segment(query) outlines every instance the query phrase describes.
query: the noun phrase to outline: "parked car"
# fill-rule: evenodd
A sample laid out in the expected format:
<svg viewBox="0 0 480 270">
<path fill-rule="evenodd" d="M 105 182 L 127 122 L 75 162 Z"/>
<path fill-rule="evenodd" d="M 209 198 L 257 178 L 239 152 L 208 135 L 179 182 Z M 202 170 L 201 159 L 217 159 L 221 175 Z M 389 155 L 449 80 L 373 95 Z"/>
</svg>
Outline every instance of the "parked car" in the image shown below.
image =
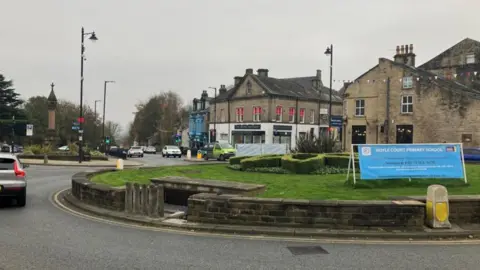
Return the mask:
<svg viewBox="0 0 480 270">
<path fill-rule="evenodd" d="M 210 158 L 215 159 L 222 161 L 223 161 L 230 158 L 231 157 L 235 156 L 236 152 L 236 150 L 233 146 L 228 143 L 220 143 L 216 142 L 218 143 L 211 143 L 206 145 L 201 151 L 202 151 L 202 155 L 205 160 L 209 160 Z"/>
<path fill-rule="evenodd" d="M 11 153 L 11 149 L 10 145 L 6 144 L 3 144 L 0 149 L 0 152 L 5 153 Z"/>
<path fill-rule="evenodd" d="M 133 146 L 135 147 L 131 147 L 128 151 L 128 157 L 142 157 L 143 159 L 144 153 L 141 146 Z"/>
<path fill-rule="evenodd" d="M 471 161 L 480 162 L 480 148 L 466 148 L 464 149 L 463 150 L 464 160 L 467 161 Z"/>
<path fill-rule="evenodd" d="M 178 146 L 172 145 L 166 145 L 162 150 L 162 157 L 169 157 L 171 156 L 181 158 L 182 154 L 180 149 Z"/>
<path fill-rule="evenodd" d="M 60 151 L 69 151 L 69 146 L 65 145 L 66 146 L 62 146 L 57 149 Z"/>
<path fill-rule="evenodd" d="M 152 146 L 149 146 L 145 148 L 144 153 L 147 154 L 156 154 L 157 150 L 156 151 L 156 147 Z"/>
<path fill-rule="evenodd" d="M 110 156 L 119 158 L 127 160 L 128 151 L 127 149 L 115 147 L 109 150 L 108 155 Z"/>
<path fill-rule="evenodd" d="M 18 206 L 23 207 L 26 205 L 26 199 L 27 179 L 25 170 L 24 170 L 27 166 L 22 164 L 15 155 L 11 154 L 4 153 L 0 153 L 0 197 L 15 198 Z"/>
</svg>

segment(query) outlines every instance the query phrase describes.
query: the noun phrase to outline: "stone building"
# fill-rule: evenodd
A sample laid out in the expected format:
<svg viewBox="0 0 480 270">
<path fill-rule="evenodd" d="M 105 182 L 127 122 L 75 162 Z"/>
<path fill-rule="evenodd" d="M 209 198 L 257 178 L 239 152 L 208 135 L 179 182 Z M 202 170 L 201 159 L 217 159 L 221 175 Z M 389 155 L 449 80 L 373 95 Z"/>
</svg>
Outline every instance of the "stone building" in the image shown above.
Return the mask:
<svg viewBox="0 0 480 270">
<path fill-rule="evenodd" d="M 474 89 L 449 78 L 439 75 L 439 69 L 430 71 L 415 67 L 415 55 L 411 46 L 398 46 L 393 60 L 380 58 L 379 63 L 363 74 L 345 89 L 344 98 L 344 149 L 349 150 L 352 144 L 399 143 L 428 143 L 461 142 L 468 146 L 480 145 L 480 91 Z M 433 64 L 429 66 L 428 62 L 422 66 L 433 68 Z"/>
<path fill-rule="evenodd" d="M 219 90 L 217 98 L 211 101 L 210 112 L 210 130 L 213 130 L 216 123 L 216 141 L 227 141 L 233 144 L 242 143 L 284 143 L 294 147 L 299 136 L 306 136 L 317 135 L 328 130 L 329 89 L 322 84 L 321 71 L 317 70 L 316 75 L 312 76 L 292 78 L 270 78 L 268 69 L 258 69 L 257 74 L 253 74 L 253 69 L 246 69 L 245 75 L 234 77 L 234 85 L 229 90 L 223 84 Z M 342 99 L 334 89 L 332 95 L 332 125 L 341 128 Z M 332 132 L 336 134 L 342 134 L 335 128 Z M 216 119 L 214 116 L 216 106 Z"/>
<path fill-rule="evenodd" d="M 418 67 L 421 69 L 427 70 L 447 79 L 455 80 L 470 87 L 480 90 L 480 75 L 478 72 L 480 69 L 480 42 L 469 38 L 466 38 L 420 66 Z"/>
</svg>

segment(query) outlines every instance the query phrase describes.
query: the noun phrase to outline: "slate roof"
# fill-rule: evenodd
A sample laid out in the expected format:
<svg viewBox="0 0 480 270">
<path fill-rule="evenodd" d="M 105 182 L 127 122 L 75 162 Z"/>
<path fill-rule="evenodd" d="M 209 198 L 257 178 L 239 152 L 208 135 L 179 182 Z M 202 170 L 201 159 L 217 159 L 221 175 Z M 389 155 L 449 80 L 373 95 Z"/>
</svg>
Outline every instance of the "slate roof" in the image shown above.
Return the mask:
<svg viewBox="0 0 480 270">
<path fill-rule="evenodd" d="M 329 88 L 322 86 L 318 89 L 313 87 L 312 80 L 316 79 L 316 76 L 306 77 L 286 78 L 278 79 L 280 78 L 267 77 L 251 74 L 247 76 L 244 76 L 239 85 L 241 85 L 247 77 L 251 77 L 265 90 L 267 94 L 294 98 L 319 100 L 328 101 L 329 99 Z M 219 101 L 224 101 L 228 98 L 233 96 L 238 87 L 239 86 L 233 86 L 225 93 L 218 95 L 217 100 Z M 332 89 L 332 102 L 342 102 L 342 98 L 338 91 Z"/>
<path fill-rule="evenodd" d="M 466 38 L 461 41 L 446 50 L 428 61 L 425 63 L 419 66 L 419 68 L 424 69 L 430 70 L 437 69 L 441 64 L 441 62 L 445 57 L 450 55 L 452 51 L 458 48 L 470 48 L 474 50 L 480 50 L 480 42 L 476 40 L 470 38 Z"/>
</svg>

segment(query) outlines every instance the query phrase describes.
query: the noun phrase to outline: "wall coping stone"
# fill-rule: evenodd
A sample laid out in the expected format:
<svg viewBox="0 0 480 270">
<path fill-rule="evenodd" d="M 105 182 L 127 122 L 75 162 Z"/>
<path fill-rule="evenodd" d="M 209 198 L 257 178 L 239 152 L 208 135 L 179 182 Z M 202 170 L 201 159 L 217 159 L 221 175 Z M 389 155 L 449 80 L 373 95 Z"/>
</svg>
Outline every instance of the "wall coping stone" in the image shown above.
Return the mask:
<svg viewBox="0 0 480 270">
<path fill-rule="evenodd" d="M 240 192 L 248 192 L 266 188 L 265 185 L 251 184 L 237 182 L 219 181 L 215 180 L 199 179 L 195 179 L 186 177 L 172 176 L 165 176 L 167 177 L 153 178 L 149 180 L 154 184 L 162 184 L 168 187 L 168 184 L 193 185 L 203 187 L 211 187 L 215 188 L 237 190 Z"/>
</svg>

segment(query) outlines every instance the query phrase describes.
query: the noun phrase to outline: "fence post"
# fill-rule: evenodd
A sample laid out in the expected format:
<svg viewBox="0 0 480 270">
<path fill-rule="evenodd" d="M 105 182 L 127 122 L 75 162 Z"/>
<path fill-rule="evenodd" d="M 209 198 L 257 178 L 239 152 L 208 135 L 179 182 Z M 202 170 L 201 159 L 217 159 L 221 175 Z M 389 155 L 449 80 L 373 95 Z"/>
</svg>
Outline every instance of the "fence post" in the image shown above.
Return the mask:
<svg viewBox="0 0 480 270">
<path fill-rule="evenodd" d="M 150 185 L 148 186 L 149 192 L 149 204 L 148 210 L 149 208 L 148 215 L 149 217 L 156 218 L 159 216 L 158 213 L 158 187 L 155 185 Z"/>
<path fill-rule="evenodd" d="M 128 213 L 132 213 L 133 191 L 133 187 L 131 182 L 127 182 L 126 184 L 125 193 L 125 211 Z"/>
<path fill-rule="evenodd" d="M 140 212 L 141 207 L 141 199 L 140 190 L 140 186 L 138 183 L 134 183 L 133 186 L 134 190 L 133 191 L 133 213 L 136 214 Z"/>
<path fill-rule="evenodd" d="M 142 197 L 141 214 L 147 215 L 148 213 L 148 200 L 149 196 L 147 188 L 147 185 L 143 184 L 145 185 L 141 185 L 142 193 Z"/>
</svg>

